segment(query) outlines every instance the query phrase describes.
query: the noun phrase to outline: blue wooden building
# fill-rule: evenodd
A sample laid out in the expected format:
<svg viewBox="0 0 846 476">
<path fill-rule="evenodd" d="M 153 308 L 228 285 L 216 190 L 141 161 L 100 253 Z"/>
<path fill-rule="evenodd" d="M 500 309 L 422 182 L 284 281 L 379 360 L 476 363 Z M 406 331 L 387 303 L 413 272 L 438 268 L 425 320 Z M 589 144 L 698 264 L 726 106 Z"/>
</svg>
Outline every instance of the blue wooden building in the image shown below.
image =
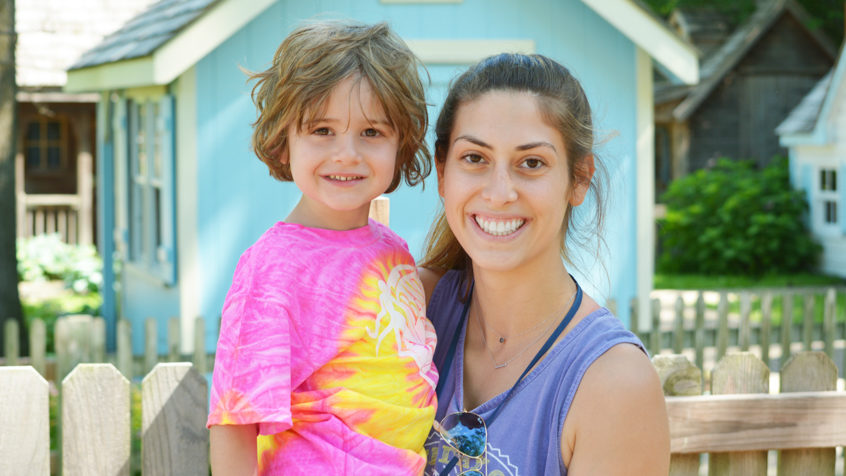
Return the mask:
<svg viewBox="0 0 846 476">
<path fill-rule="evenodd" d="M 304 2 L 292 0 L 161 0 L 85 55 L 69 69 L 67 91 L 99 92 L 97 146 L 99 242 L 107 267 L 104 312 L 112 337 L 117 316 L 131 320 L 138 352 L 145 318 L 154 317 L 163 325 L 168 318 L 180 316 L 183 352 L 191 352 L 194 317 L 206 317 L 206 348 L 214 348 L 220 310 L 240 253 L 273 223 L 285 217 L 300 195 L 293 184 L 276 182 L 250 150 L 251 123 L 256 116 L 242 68 L 259 71 L 268 65 L 278 44 L 300 21 L 317 18 L 350 18 L 366 22 L 387 21 L 423 60 L 432 79 L 427 91 L 433 122 L 451 79 L 473 62 L 499 52 L 537 52 L 560 60 L 579 77 L 593 106 L 600 137 L 611 137 L 600 150 L 610 174 L 610 200 L 606 238 L 609 250 L 604 269 L 587 259 L 576 273 L 594 285 L 588 290 L 601 299 L 616 298 L 622 319 L 628 320 L 628 299 L 639 296 L 646 311 L 653 272 L 653 66 L 658 66 L 682 83 L 696 83 L 699 74 L 695 50 L 634 0 L 325 0 Z M 424 187 L 402 188 L 390 195 L 391 227 L 407 240 L 417 258 L 430 224 L 439 207 L 434 173 Z"/>
</svg>

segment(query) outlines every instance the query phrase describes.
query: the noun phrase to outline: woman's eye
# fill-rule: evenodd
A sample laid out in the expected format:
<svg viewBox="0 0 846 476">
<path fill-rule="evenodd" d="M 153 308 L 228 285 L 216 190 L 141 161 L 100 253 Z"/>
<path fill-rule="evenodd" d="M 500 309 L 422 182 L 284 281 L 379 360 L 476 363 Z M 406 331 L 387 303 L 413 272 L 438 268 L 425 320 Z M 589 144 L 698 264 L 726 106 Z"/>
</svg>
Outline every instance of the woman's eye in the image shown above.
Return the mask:
<svg viewBox="0 0 846 476">
<path fill-rule="evenodd" d="M 538 169 L 544 166 L 544 162 L 537 158 L 529 158 L 524 160 L 522 166 L 525 168 L 534 170 Z"/>
<path fill-rule="evenodd" d="M 482 156 L 478 154 L 471 153 L 469 154 L 465 154 L 462 158 L 463 161 L 473 164 L 477 164 L 482 163 L 484 159 L 483 158 Z"/>
<path fill-rule="evenodd" d="M 377 130 L 373 128 L 368 128 L 363 132 L 364 136 L 369 137 L 377 137 L 381 135 L 380 131 Z"/>
</svg>

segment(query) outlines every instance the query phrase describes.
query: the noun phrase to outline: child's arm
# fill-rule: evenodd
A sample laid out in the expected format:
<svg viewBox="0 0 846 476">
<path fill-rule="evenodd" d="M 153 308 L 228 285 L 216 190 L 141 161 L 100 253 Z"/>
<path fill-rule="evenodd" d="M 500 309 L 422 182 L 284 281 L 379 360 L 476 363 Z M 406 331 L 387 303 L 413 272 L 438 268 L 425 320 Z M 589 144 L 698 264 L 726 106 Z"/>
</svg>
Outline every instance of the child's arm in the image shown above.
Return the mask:
<svg viewBox="0 0 846 476">
<path fill-rule="evenodd" d="M 258 428 L 256 424 L 246 425 L 213 425 L 210 429 L 210 457 L 213 476 L 239 476 L 243 475 L 252 476 L 257 475 L 257 453 L 256 438 L 258 434 Z"/>
</svg>

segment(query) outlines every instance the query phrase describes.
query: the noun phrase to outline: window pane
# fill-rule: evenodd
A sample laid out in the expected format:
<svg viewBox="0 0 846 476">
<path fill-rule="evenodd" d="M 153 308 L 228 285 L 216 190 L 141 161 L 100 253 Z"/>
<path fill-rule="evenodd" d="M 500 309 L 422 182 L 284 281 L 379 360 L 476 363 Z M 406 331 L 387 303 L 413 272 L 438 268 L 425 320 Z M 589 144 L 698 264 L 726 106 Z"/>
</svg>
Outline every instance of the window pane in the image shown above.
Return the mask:
<svg viewBox="0 0 846 476">
<path fill-rule="evenodd" d="M 26 136 L 27 140 L 37 141 L 40 137 L 40 122 L 30 122 L 27 128 L 27 132 Z"/>
<path fill-rule="evenodd" d="M 830 179 L 830 190 L 835 191 L 837 190 L 837 174 L 836 170 L 832 170 L 831 172 Z"/>
<path fill-rule="evenodd" d="M 52 146 L 47 148 L 47 168 L 53 170 L 59 169 L 61 166 L 61 158 L 60 151 L 59 147 Z"/>
<path fill-rule="evenodd" d="M 837 203 L 833 201 L 824 201 L 824 223 L 829 224 L 837 224 Z"/>
<path fill-rule="evenodd" d="M 25 157 L 26 167 L 29 169 L 36 169 L 40 167 L 40 148 L 36 146 L 30 146 L 26 148 Z"/>
<path fill-rule="evenodd" d="M 60 123 L 56 121 L 51 121 L 47 123 L 47 140 L 58 140 L 60 137 Z"/>
<path fill-rule="evenodd" d="M 155 245 L 154 249 L 157 250 L 162 244 L 162 233 L 160 224 L 162 216 L 161 213 L 161 190 L 158 188 L 154 188 L 154 215 L 152 220 L 152 224 L 155 228 Z"/>
</svg>

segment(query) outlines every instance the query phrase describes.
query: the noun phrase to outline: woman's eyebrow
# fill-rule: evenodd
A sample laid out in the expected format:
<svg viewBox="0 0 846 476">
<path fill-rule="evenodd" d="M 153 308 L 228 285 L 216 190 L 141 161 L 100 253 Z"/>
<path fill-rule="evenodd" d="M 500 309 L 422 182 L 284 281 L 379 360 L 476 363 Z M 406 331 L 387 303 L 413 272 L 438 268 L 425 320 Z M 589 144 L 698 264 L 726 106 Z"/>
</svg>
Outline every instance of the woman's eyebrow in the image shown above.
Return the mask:
<svg viewBox="0 0 846 476">
<path fill-rule="evenodd" d="M 489 149 L 493 148 L 492 146 L 479 139 L 469 135 L 462 135 L 457 137 L 453 142 L 454 144 L 460 140 L 465 140 L 481 147 Z"/>
<path fill-rule="evenodd" d="M 554 145 L 548 142 L 542 141 L 537 141 L 539 142 L 534 142 L 521 145 L 516 147 L 515 150 L 522 151 L 533 149 L 539 147 L 547 147 L 551 149 L 556 152 L 557 151 Z"/>
</svg>

